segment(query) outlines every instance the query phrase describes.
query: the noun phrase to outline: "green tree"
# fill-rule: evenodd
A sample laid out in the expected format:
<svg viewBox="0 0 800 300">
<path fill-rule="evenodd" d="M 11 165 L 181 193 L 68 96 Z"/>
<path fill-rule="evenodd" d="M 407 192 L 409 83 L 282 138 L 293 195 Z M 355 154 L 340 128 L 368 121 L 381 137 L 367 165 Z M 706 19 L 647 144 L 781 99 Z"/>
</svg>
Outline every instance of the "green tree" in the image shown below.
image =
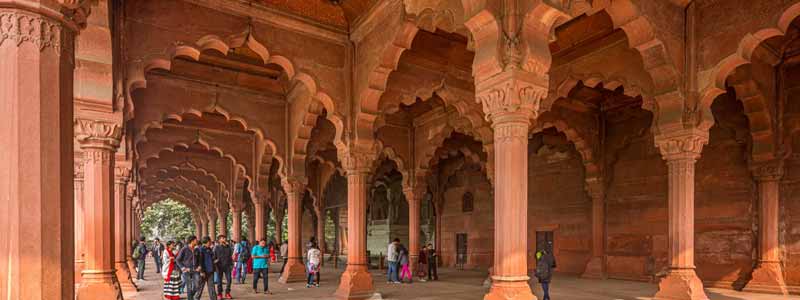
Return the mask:
<svg viewBox="0 0 800 300">
<path fill-rule="evenodd" d="M 149 240 L 153 239 L 157 237 L 163 241 L 173 240 L 175 241 L 184 239 L 188 236 L 193 235 L 195 228 L 191 210 L 184 205 L 171 199 L 167 199 L 151 205 L 145 212 L 140 228 L 143 235 Z"/>
</svg>

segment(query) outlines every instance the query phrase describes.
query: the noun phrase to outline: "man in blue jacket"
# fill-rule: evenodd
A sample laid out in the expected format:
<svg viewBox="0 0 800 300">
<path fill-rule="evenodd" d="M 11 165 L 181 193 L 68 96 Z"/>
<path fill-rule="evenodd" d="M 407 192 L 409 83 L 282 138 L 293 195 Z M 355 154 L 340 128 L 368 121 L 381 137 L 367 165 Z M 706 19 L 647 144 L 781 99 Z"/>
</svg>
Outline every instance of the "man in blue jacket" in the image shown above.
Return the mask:
<svg viewBox="0 0 800 300">
<path fill-rule="evenodd" d="M 206 236 L 202 238 L 202 246 L 199 247 L 201 259 L 200 262 L 200 283 L 198 286 L 198 292 L 197 300 L 201 299 L 203 288 L 204 285 L 208 289 L 209 299 L 212 300 L 217 300 L 215 285 L 213 279 L 215 271 L 215 266 L 214 261 L 215 259 L 212 246 L 212 241 L 210 237 Z"/>
<path fill-rule="evenodd" d="M 197 246 L 197 238 L 194 236 L 189 236 L 186 241 L 186 246 L 181 249 L 176 258 L 176 263 L 181 271 L 182 280 L 185 285 L 188 300 L 195 300 L 195 294 L 197 291 L 197 287 L 200 281 L 201 260 L 200 262 L 201 254 Z"/>
</svg>

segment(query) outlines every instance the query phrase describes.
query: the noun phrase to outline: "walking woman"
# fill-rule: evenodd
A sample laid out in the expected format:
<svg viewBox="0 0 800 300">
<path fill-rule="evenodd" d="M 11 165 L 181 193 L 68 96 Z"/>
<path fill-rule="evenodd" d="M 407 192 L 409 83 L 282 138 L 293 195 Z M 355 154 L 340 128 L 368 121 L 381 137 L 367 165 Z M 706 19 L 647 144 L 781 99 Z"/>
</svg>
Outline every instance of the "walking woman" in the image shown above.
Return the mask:
<svg viewBox="0 0 800 300">
<path fill-rule="evenodd" d="M 412 281 L 412 274 L 410 270 L 410 265 L 409 267 L 410 262 L 408 250 L 405 246 L 401 245 L 399 247 L 399 262 L 401 266 L 400 277 L 400 282 L 406 282 L 403 280 L 407 277 L 410 284 Z"/>
<path fill-rule="evenodd" d="M 310 288 L 311 286 L 320 287 L 320 276 L 321 256 L 321 252 L 316 245 L 312 243 L 309 248 L 307 255 L 308 262 L 307 263 L 307 283 L 306 288 Z M 316 276 L 316 282 L 314 282 L 313 277 Z"/>
<path fill-rule="evenodd" d="M 163 290 L 164 298 L 168 300 L 180 300 L 181 273 L 180 270 L 176 266 L 175 260 L 176 256 L 173 250 L 174 244 L 172 241 L 168 241 L 162 257 L 162 275 L 164 279 Z"/>
</svg>

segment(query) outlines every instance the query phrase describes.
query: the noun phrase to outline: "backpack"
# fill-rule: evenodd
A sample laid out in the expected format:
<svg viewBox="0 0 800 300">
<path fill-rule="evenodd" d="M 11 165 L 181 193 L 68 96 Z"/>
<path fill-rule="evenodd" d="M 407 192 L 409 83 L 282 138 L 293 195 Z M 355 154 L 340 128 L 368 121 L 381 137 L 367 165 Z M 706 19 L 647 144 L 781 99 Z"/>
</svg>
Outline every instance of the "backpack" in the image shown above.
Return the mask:
<svg viewBox="0 0 800 300">
<path fill-rule="evenodd" d="M 241 245 L 241 251 L 239 255 L 239 261 L 248 262 L 251 256 L 251 252 L 246 245 Z"/>
<path fill-rule="evenodd" d="M 549 262 L 549 260 L 543 258 L 538 260 L 536 266 L 535 275 L 538 279 L 543 280 L 549 280 L 551 277 L 551 266 Z"/>
<path fill-rule="evenodd" d="M 142 252 L 141 250 L 141 246 L 137 246 L 134 250 L 132 257 L 134 260 L 138 260 L 141 256 Z"/>
</svg>

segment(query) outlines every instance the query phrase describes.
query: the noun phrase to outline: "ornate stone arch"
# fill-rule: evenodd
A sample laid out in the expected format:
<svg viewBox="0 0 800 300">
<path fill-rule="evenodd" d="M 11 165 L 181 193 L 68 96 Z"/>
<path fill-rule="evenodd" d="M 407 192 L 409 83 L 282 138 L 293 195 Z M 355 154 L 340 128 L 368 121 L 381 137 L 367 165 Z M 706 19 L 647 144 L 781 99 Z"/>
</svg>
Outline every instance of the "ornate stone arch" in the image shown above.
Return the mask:
<svg viewBox="0 0 800 300">
<path fill-rule="evenodd" d="M 773 117 L 770 112 L 770 106 L 769 101 L 763 91 L 749 74 L 742 74 L 742 72 L 733 72 L 728 79 L 727 84 L 735 90 L 737 98 L 742 102 L 744 109 L 744 113 L 747 117 L 749 124 L 749 129 L 752 141 L 751 153 L 751 157 L 754 162 L 767 161 L 775 158 L 779 150 L 775 133 L 773 129 Z"/>
</svg>

